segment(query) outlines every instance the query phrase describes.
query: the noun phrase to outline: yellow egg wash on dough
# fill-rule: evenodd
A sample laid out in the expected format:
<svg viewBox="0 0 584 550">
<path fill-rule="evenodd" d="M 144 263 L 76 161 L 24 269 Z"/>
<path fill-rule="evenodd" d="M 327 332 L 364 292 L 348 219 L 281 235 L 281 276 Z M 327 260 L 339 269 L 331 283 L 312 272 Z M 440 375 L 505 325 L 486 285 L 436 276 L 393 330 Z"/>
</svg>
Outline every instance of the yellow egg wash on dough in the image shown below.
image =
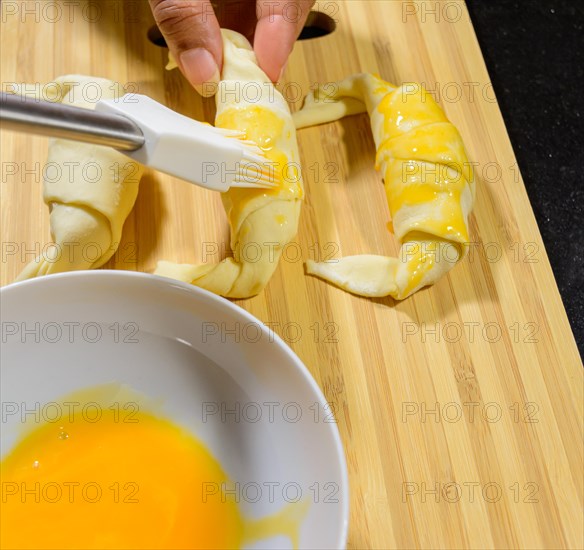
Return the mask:
<svg viewBox="0 0 584 550">
<path fill-rule="evenodd" d="M 277 185 L 274 189 L 258 189 L 232 188 L 224 194 L 230 198 L 231 207 L 228 214 L 232 226 L 236 224 L 250 200 L 259 196 L 266 196 L 279 197 L 287 195 L 292 198 L 302 198 L 303 192 L 300 182 L 300 175 L 296 165 L 289 162 L 286 153 L 279 149 L 276 145 L 281 138 L 284 127 L 284 121 L 272 111 L 262 107 L 252 106 L 254 107 L 228 109 L 216 117 L 216 127 L 228 129 L 236 129 L 244 132 L 244 138 L 255 142 L 263 152 L 266 158 L 265 170 L 274 174 L 274 179 Z M 281 224 L 282 215 L 277 215 L 276 220 Z"/>
<path fill-rule="evenodd" d="M 229 480 L 222 467 L 202 442 L 189 432 L 161 415 L 147 410 L 141 397 L 133 396 L 128 402 L 121 401 L 124 392 L 112 392 L 113 384 L 72 394 L 59 401 L 65 414 L 41 425 L 28 426 L 20 440 L 0 463 L 2 483 L 1 531 L 0 540 L 2 548 L 66 549 L 185 548 L 240 548 L 244 545 L 279 535 L 288 536 L 294 547 L 298 547 L 300 526 L 308 510 L 308 502 L 297 502 L 284 506 L 277 514 L 251 521 L 243 517 L 236 502 L 221 490 L 207 496 L 202 489 L 210 484 L 214 487 L 229 487 Z M 82 408 L 86 403 L 94 403 L 91 408 Z M 124 399 L 133 394 L 126 390 Z M 108 392 L 114 399 L 104 399 Z"/>
<path fill-rule="evenodd" d="M 402 168 L 401 181 L 409 174 L 404 168 L 404 163 L 414 160 L 434 163 L 434 167 L 420 171 L 417 178 L 404 186 L 394 185 L 395 177 L 388 163 L 385 173 L 386 191 L 390 212 L 393 217 L 404 205 L 418 205 L 435 201 L 439 194 L 447 194 L 449 199 L 444 206 L 440 217 L 435 220 L 427 220 L 437 235 L 450 235 L 454 233 L 462 241 L 469 241 L 466 223 L 460 207 L 461 194 L 468 183 L 464 175 L 472 168 L 466 156 L 458 130 L 448 121 L 440 108 L 426 91 L 421 92 L 421 102 L 396 100 L 394 96 L 403 97 L 402 89 L 386 94 L 376 109 L 384 116 L 384 130 L 387 137 L 378 149 L 375 163 L 379 167 L 385 159 L 399 159 Z M 405 133 L 400 134 L 404 121 L 416 121 L 416 125 Z"/>
<path fill-rule="evenodd" d="M 270 189 L 253 189 L 233 188 L 222 194 L 222 202 L 227 213 L 231 231 L 231 247 L 233 255 L 216 264 L 178 264 L 167 261 L 159 261 L 155 273 L 193 284 L 229 298 L 247 298 L 259 293 L 267 284 L 278 265 L 283 249 L 296 236 L 303 192 L 295 128 L 287 102 L 259 67 L 251 44 L 241 35 L 233 31 L 223 29 L 224 59 L 223 70 L 215 98 L 217 107 L 216 126 L 245 133 L 245 138 L 255 142 L 263 152 L 266 160 L 260 164 L 264 172 L 273 173 L 276 186 Z M 262 91 L 259 97 L 246 97 L 245 85 L 250 83 L 259 84 Z"/>
<path fill-rule="evenodd" d="M 429 245 L 425 247 L 418 245 L 416 250 L 408 260 L 406 265 L 409 273 L 409 279 L 404 292 L 407 293 L 418 287 L 426 274 L 433 268 L 436 251 L 436 246 Z"/>
<path fill-rule="evenodd" d="M 391 296 L 397 299 L 403 299 L 425 286 L 432 284 L 451 269 L 464 255 L 468 247 L 468 218 L 474 197 L 474 176 L 460 134 L 428 92 L 419 85 L 412 83 L 396 87 L 371 74 L 360 74 L 348 78 L 334 85 L 335 92 L 322 101 L 323 89 L 318 89 L 306 98 L 303 108 L 293 115 L 297 128 L 333 121 L 347 115 L 368 111 L 377 151 L 375 168 L 383 173 L 388 206 L 392 219 L 387 228 L 402 242 L 402 252 L 399 259 L 372 255 L 351 256 L 328 262 L 307 261 L 307 272 L 318 276 L 348 291 L 365 296 Z M 416 253 L 403 253 L 416 248 Z"/>
</svg>

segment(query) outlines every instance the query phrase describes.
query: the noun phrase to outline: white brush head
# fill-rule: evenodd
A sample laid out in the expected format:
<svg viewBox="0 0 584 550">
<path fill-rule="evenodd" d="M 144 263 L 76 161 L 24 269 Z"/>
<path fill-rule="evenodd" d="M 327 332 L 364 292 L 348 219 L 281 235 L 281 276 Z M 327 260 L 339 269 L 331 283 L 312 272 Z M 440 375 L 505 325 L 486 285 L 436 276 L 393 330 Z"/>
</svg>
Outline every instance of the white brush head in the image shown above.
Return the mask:
<svg viewBox="0 0 584 550">
<path fill-rule="evenodd" d="M 273 171 L 269 167 L 261 150 L 255 143 L 247 140 L 241 132 L 214 128 L 210 125 L 191 119 L 172 110 L 146 96 L 137 94 L 127 94 L 118 99 L 102 100 L 96 104 L 96 111 L 115 113 L 129 118 L 139 126 L 145 136 L 145 145 L 134 151 L 122 151 L 128 156 L 145 165 L 206 188 L 223 192 L 232 187 L 244 187 L 269 188 L 275 186 Z"/>
</svg>

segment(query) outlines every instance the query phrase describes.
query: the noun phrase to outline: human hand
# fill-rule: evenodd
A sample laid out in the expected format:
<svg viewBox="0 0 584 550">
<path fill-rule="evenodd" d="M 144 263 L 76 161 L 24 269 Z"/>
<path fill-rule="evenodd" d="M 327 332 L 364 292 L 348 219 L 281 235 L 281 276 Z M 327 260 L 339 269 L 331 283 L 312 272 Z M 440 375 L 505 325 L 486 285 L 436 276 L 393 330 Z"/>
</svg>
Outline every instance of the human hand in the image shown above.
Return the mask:
<svg viewBox="0 0 584 550">
<path fill-rule="evenodd" d="M 201 95 L 214 87 L 203 87 L 202 83 L 215 83 L 219 81 L 222 64 L 222 41 L 219 22 L 209 0 L 149 0 L 154 17 L 180 69 L 191 84 Z M 315 0 L 256 0 L 255 13 L 250 9 L 249 14 L 230 22 L 229 27 L 244 33 L 250 39 L 253 34 L 253 46 L 260 66 L 272 81 L 276 82 L 280 79 L 295 42 L 302 29 Z M 224 20 L 230 20 L 228 11 L 239 8 L 239 12 L 245 12 L 241 6 L 222 4 L 219 11 L 225 13 Z M 251 33 L 244 31 L 251 28 Z"/>
</svg>

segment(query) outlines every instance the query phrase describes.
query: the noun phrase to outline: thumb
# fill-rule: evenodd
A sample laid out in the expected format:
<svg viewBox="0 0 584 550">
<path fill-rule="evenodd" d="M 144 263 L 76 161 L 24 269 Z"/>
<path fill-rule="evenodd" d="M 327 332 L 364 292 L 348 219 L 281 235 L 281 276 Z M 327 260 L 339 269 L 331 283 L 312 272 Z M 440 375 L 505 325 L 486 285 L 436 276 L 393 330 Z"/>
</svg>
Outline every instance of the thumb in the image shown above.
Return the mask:
<svg viewBox="0 0 584 550">
<path fill-rule="evenodd" d="M 154 18 L 169 47 L 180 69 L 189 82 L 201 95 L 208 96 L 214 93 L 214 86 L 203 86 L 204 82 L 218 84 L 222 62 L 222 41 L 219 24 L 209 0 L 149 0 Z"/>
</svg>

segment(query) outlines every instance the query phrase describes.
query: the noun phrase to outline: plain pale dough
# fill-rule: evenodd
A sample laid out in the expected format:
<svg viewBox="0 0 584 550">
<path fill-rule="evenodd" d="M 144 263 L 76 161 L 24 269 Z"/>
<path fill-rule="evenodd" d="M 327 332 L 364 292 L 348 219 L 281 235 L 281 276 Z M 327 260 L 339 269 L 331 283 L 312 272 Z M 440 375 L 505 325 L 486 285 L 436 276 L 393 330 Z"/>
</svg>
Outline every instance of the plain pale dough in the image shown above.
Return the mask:
<svg viewBox="0 0 584 550">
<path fill-rule="evenodd" d="M 265 287 L 277 267 L 283 248 L 296 236 L 303 193 L 295 128 L 287 103 L 258 65 L 251 45 L 241 34 L 222 29 L 224 48 L 224 65 L 216 96 L 217 113 L 215 123 L 217 127 L 240 130 L 264 150 L 279 180 L 279 187 L 274 190 L 240 189 L 234 188 L 221 195 L 231 228 L 231 247 L 234 255 L 216 264 L 179 264 L 163 261 L 158 263 L 155 274 L 181 280 L 230 298 L 246 298 L 257 294 Z M 174 66 L 171 59 L 168 68 Z"/>
<path fill-rule="evenodd" d="M 43 199 L 50 209 L 50 229 L 54 244 L 42 247 L 43 253 L 25 267 L 16 280 L 20 281 L 51 273 L 98 268 L 111 258 L 119 246 L 123 225 L 135 202 L 143 169 L 141 165 L 111 148 L 59 139 L 50 139 L 46 175 L 43 182 Z M 88 101 L 87 96 L 83 91 L 89 89 L 86 84 L 91 84 L 92 98 L 98 88 L 102 99 L 116 98 L 115 91 L 120 89 L 119 85 L 109 80 L 99 78 L 67 74 L 51 83 L 58 91 L 56 101 L 88 109 L 94 109 L 95 101 Z"/>
<path fill-rule="evenodd" d="M 359 74 L 337 83 L 319 88 L 306 98 L 303 108 L 293 115 L 296 127 L 301 128 L 337 120 L 348 115 L 368 112 L 377 150 L 376 167 L 382 172 L 395 235 L 402 244 L 399 259 L 375 255 L 358 255 L 325 262 L 307 261 L 307 271 L 355 294 L 371 297 L 391 296 L 400 300 L 435 282 L 457 264 L 467 251 L 469 246 L 468 219 L 474 199 L 474 176 L 459 133 L 430 95 L 420 85 L 410 84 L 396 87 L 371 74 Z"/>
</svg>

